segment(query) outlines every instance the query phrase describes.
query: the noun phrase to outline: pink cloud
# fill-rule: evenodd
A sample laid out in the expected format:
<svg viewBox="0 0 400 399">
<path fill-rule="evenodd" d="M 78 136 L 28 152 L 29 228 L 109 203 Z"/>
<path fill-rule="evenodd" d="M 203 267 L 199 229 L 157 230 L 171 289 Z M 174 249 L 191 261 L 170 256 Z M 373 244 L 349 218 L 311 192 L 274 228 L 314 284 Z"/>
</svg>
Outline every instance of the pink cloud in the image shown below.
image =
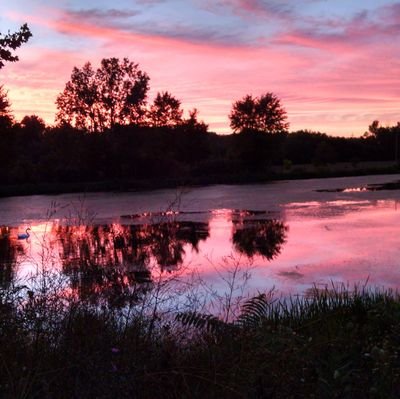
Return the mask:
<svg viewBox="0 0 400 399">
<path fill-rule="evenodd" d="M 236 0 L 229 2 L 237 9 L 254 14 L 261 14 L 265 16 L 269 16 L 274 17 L 281 15 L 283 10 L 282 6 L 268 4 L 268 3 L 261 0 Z"/>
<path fill-rule="evenodd" d="M 103 57 L 129 57 L 151 76 L 151 97 L 158 91 L 168 90 L 181 99 L 185 109 L 198 108 L 202 119 L 218 132 L 225 133 L 230 132 L 228 116 L 233 101 L 243 97 L 246 93 L 257 95 L 268 90 L 277 93 L 288 112 L 292 130 L 308 128 L 335 134 L 362 134 L 373 118 L 389 124 L 397 122 L 395 111 L 399 109 L 400 81 L 398 71 L 397 42 L 386 42 L 383 47 L 379 41 L 373 40 L 368 44 L 365 18 L 352 19 L 349 23 L 331 20 L 330 27 L 341 30 L 342 34 L 322 34 L 317 30 L 313 32 L 292 28 L 286 25 L 282 33 L 271 38 L 263 38 L 249 45 L 202 41 L 126 30 L 117 27 L 105 26 L 78 17 L 72 20 L 67 13 L 54 9 L 47 12 L 50 17 L 29 16 L 31 22 L 57 36 L 58 32 L 79 42 L 83 39 L 86 51 L 81 51 L 79 44 L 75 51 L 56 50 L 28 45 L 20 50 L 20 62 L 2 70 L 17 117 L 22 117 L 29 109 L 45 117 L 47 122 L 53 122 L 55 111 L 55 99 L 69 79 L 73 66 L 81 66 L 88 60 L 96 67 Z M 260 6 L 258 1 L 242 0 L 234 4 L 250 11 Z M 381 28 L 379 35 L 385 38 L 391 28 Z M 21 19 L 21 15 L 12 14 L 14 18 Z"/>
<path fill-rule="evenodd" d="M 202 6 L 211 11 L 218 11 L 225 14 L 227 10 L 247 20 L 255 18 L 265 20 L 275 20 L 286 21 L 292 19 L 292 13 L 289 6 L 283 2 L 275 2 L 259 0 L 222 0 L 218 2 L 202 0 Z"/>
<path fill-rule="evenodd" d="M 324 37 L 314 37 L 301 32 L 294 32 L 290 33 L 286 33 L 272 40 L 272 43 L 278 45 L 288 45 L 296 47 L 304 47 L 314 49 L 322 50 L 330 52 L 341 53 L 354 51 L 354 48 L 351 44 L 341 40 L 330 36 Z"/>
</svg>

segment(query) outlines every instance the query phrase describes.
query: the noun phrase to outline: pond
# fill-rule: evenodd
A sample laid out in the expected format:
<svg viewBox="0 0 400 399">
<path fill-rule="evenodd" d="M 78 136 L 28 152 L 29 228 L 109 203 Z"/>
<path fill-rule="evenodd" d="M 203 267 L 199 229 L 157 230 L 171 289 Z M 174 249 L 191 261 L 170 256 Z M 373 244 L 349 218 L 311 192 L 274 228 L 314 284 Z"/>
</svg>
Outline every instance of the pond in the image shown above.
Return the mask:
<svg viewBox="0 0 400 399">
<path fill-rule="evenodd" d="M 400 288 L 400 214 L 398 209 L 400 197 L 399 185 L 400 175 L 374 176 L 286 181 L 253 185 L 218 185 L 205 187 L 130 193 L 100 193 L 0 198 L 0 283 L 4 286 L 16 281 L 28 281 L 30 276 L 45 269 L 54 271 L 64 278 L 64 288 L 86 299 L 99 292 L 113 292 L 113 298 L 133 289 L 144 292 L 158 279 L 174 279 L 193 283 L 194 279 L 210 292 L 221 294 L 229 290 L 236 295 L 249 295 L 274 289 L 283 295 L 306 295 L 312 287 L 323 288 L 343 283 L 349 287 L 366 284 L 373 288 Z M 27 228 L 30 236 L 26 239 L 17 239 Z"/>
</svg>

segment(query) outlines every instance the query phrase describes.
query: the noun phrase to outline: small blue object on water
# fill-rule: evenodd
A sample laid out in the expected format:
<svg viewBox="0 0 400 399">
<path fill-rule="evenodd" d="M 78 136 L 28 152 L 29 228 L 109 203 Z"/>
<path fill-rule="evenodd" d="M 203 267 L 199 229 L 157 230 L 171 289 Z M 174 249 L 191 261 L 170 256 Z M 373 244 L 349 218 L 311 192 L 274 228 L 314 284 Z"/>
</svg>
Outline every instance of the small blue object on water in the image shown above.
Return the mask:
<svg viewBox="0 0 400 399">
<path fill-rule="evenodd" d="M 17 237 L 19 241 L 20 240 L 26 239 L 30 237 L 30 235 L 28 231 L 32 229 L 31 228 L 27 228 L 26 231 L 26 233 L 17 234 L 19 235 Z"/>
</svg>

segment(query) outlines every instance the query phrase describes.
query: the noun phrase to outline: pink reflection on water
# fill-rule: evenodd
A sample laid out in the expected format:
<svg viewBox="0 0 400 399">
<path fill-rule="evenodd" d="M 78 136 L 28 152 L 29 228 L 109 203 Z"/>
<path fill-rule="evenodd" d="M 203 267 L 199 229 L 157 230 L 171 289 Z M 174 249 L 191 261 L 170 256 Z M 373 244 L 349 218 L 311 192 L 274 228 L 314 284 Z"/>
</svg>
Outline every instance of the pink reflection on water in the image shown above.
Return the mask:
<svg viewBox="0 0 400 399">
<path fill-rule="evenodd" d="M 221 278 L 239 265 L 242 272 L 249 271 L 253 277 L 247 283 L 251 292 L 270 290 L 273 286 L 284 294 L 302 294 L 315 284 L 322 287 L 331 283 L 362 284 L 367 281 L 373 287 L 400 288 L 400 215 L 395 201 L 356 201 L 340 199 L 336 201 L 291 203 L 283 207 L 281 216 L 289 227 L 285 234 L 280 254 L 269 260 L 256 251 L 254 256 L 246 256 L 233 241 L 233 233 L 237 227 L 243 228 L 252 216 L 251 212 L 220 209 L 205 213 L 202 222 L 194 227 L 187 222 L 172 219 L 172 225 L 160 224 L 127 225 L 116 223 L 105 226 L 63 226 L 59 220 L 45 223 L 38 221 L 30 224 L 32 234 L 28 240 L 18 241 L 16 235 L 27 227 L 3 228 L 0 240 L 7 239 L 9 245 L 19 249 L 13 252 L 20 276 L 27 276 L 45 265 L 60 271 L 68 266 L 74 270 L 85 260 L 87 267 L 97 262 L 104 267 L 114 267 L 123 272 L 117 279 L 123 286 L 149 277 L 138 273 L 138 262 L 142 262 L 140 272 L 150 265 L 161 265 L 156 273 L 174 273 L 181 269 L 183 275 L 189 275 L 195 270 L 206 283 L 223 290 L 225 285 Z"/>
<path fill-rule="evenodd" d="M 286 213 L 290 228 L 287 243 L 280 257 L 269 264 L 269 269 L 279 278 L 278 285 L 283 291 L 298 292 L 300 287 L 308 286 L 314 283 L 319 284 L 328 284 L 332 281 L 354 284 L 369 281 L 370 286 L 382 286 L 396 288 L 400 287 L 400 242 L 399 231 L 400 215 L 394 201 L 380 201 L 376 204 L 352 210 L 346 213 L 336 214 L 334 207 L 338 205 L 333 203 L 325 213 L 324 218 L 313 218 L 289 208 Z M 296 279 L 291 278 L 289 272 L 297 272 Z M 319 208 L 326 205 L 320 203 Z M 339 206 L 345 205 L 340 201 Z"/>
<path fill-rule="evenodd" d="M 209 224 L 210 235 L 209 239 L 201 243 L 199 249 L 198 253 L 193 253 L 186 255 L 188 256 L 187 260 L 202 267 L 201 268 L 202 273 L 207 273 L 207 270 L 211 267 L 214 262 L 219 260 L 223 257 L 230 254 L 232 251 L 232 242 L 230 233 L 232 228 L 232 210 L 224 209 L 212 210 L 212 216 L 208 222 Z"/>
</svg>

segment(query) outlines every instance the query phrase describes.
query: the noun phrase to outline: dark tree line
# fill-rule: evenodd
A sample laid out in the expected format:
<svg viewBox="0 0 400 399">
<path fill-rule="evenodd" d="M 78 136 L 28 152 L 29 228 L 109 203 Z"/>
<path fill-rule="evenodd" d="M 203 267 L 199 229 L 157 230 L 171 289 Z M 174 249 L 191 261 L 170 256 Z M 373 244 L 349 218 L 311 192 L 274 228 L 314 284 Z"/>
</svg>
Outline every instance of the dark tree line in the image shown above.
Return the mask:
<svg viewBox="0 0 400 399">
<path fill-rule="evenodd" d="M 178 183 L 235 181 L 253 175 L 261 175 L 268 178 L 272 165 L 282 165 L 289 160 L 292 165 L 308 163 L 320 165 L 338 162 L 379 161 L 394 160 L 396 141 L 400 133 L 400 126 L 381 127 L 361 138 L 342 138 L 309 131 L 269 134 L 252 131 L 224 136 L 209 132 L 189 123 L 183 125 L 158 127 L 150 126 L 118 125 L 99 134 L 65 125 L 49 128 L 38 116 L 25 116 L 19 123 L 6 119 L 9 123 L 0 129 L 0 147 L 2 154 L 0 165 L 0 185 L 50 183 L 121 182 L 121 187 L 128 181 L 154 181 L 154 185 L 165 184 L 170 180 Z"/>
<path fill-rule="evenodd" d="M 125 58 L 121 61 L 117 58 L 102 59 L 99 69 L 95 70 L 89 62 L 81 68 L 74 67 L 71 76 L 71 80 L 67 82 L 64 90 L 57 98 L 56 103 L 58 111 L 56 117 L 57 125 L 68 125 L 79 129 L 97 133 L 113 128 L 118 125 L 162 127 L 174 127 L 186 124 L 193 128 L 207 130 L 207 125 L 197 120 L 198 113 L 196 109 L 189 112 L 189 119 L 183 119 L 183 112 L 180 101 L 168 92 L 158 92 L 152 104 L 148 104 L 147 99 L 150 78 L 147 74 L 139 69 L 139 65 L 132 62 Z M 270 133 L 286 132 L 289 128 L 286 112 L 280 103 L 280 99 L 274 93 L 266 93 L 258 97 L 248 95 L 233 104 L 232 111 L 229 116 L 233 132 L 259 131 Z"/>
<path fill-rule="evenodd" d="M 80 69 L 76 67 L 72 71 L 71 80 L 67 82 L 64 90 L 57 98 L 56 103 L 58 111 L 56 117 L 56 122 L 59 126 L 66 125 L 82 130 L 97 133 L 120 126 L 134 126 L 171 127 L 188 124 L 206 131 L 207 125 L 197 120 L 197 110 L 190 111 L 189 119 L 184 119 L 180 101 L 168 92 L 158 92 L 152 104 L 148 104 L 147 99 L 150 78 L 147 74 L 139 69 L 139 65 L 132 62 L 125 58 L 121 61 L 117 58 L 102 59 L 100 68 L 95 71 L 89 61 Z"/>
<path fill-rule="evenodd" d="M 99 183 L 106 187 L 130 188 L 147 181 L 148 186 L 172 184 L 248 181 L 252 179 L 273 177 L 271 166 L 309 164 L 321 165 L 338 162 L 379 161 L 398 160 L 400 126 L 382 127 L 374 120 L 365 136 L 358 138 L 333 137 L 319 132 L 303 131 L 288 133 L 289 126 L 286 113 L 278 97 L 271 92 L 255 97 L 248 95 L 234 103 L 229 117 L 235 134 L 220 136 L 208 131 L 208 125 L 198 120 L 198 110 L 189 111 L 189 118 L 184 118 L 181 102 L 168 92 L 158 93 L 151 104 L 147 99 L 150 77 L 127 59 L 103 59 L 97 71 L 88 63 L 81 68 L 74 68 L 70 80 L 56 102 L 58 110 L 55 126 L 48 126 L 37 115 L 25 116 L 19 123 L 14 120 L 6 90 L 0 85 L 0 149 L 2 156 L 0 164 L 0 186 L 44 183 Z M 19 36 L 10 36 L 7 40 L 19 40 L 20 45 L 30 37 L 24 27 Z"/>
</svg>

